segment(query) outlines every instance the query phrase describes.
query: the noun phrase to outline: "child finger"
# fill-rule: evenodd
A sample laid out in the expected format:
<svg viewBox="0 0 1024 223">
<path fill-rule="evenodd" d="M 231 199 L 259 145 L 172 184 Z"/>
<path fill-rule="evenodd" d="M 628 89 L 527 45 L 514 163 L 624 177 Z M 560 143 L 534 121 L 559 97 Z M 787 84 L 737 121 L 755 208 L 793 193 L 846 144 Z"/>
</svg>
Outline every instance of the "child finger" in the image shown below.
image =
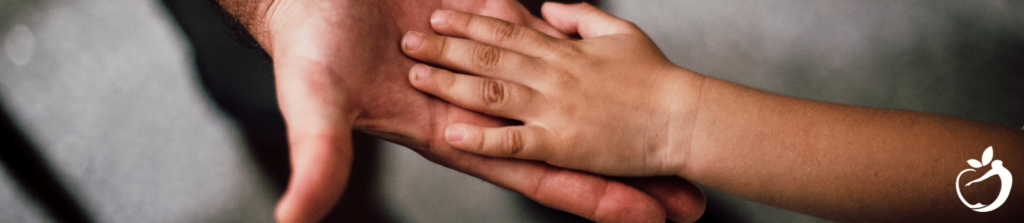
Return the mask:
<svg viewBox="0 0 1024 223">
<path fill-rule="evenodd" d="M 521 83 L 528 85 L 533 82 L 537 82 L 543 70 L 541 61 L 535 58 L 475 41 L 451 37 L 413 32 L 408 32 L 402 40 L 402 48 L 406 55 L 418 60 L 434 64 L 454 70 L 481 76 Z"/>
<path fill-rule="evenodd" d="M 410 71 L 410 81 L 415 88 L 443 99 L 457 106 L 483 113 L 496 116 L 520 120 L 532 117 L 536 109 L 531 109 L 536 102 L 535 97 L 536 91 L 523 85 L 500 80 L 454 73 L 443 69 L 433 68 L 424 64 L 417 64 Z"/>
<path fill-rule="evenodd" d="M 524 159 L 544 161 L 552 157 L 551 151 L 546 149 L 545 130 L 538 126 L 527 125 L 519 126 L 512 126 L 496 128 L 486 128 L 465 124 L 454 124 L 446 128 L 445 137 L 447 142 L 455 148 L 472 153 L 495 157 L 500 157 Z"/>
<path fill-rule="evenodd" d="M 443 10 L 438 10 L 433 13 L 430 20 L 431 24 L 435 31 L 441 34 L 470 39 L 528 55 L 537 57 L 549 54 L 552 50 L 552 45 L 559 43 L 558 39 L 531 28 L 495 18 L 455 11 Z"/>
</svg>

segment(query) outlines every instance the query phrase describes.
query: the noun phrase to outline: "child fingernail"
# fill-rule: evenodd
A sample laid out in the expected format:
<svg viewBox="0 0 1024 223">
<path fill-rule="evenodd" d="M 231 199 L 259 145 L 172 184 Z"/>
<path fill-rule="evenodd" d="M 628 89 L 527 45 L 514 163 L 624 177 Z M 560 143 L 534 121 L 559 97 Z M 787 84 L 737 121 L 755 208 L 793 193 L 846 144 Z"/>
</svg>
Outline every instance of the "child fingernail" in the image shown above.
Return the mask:
<svg viewBox="0 0 1024 223">
<path fill-rule="evenodd" d="M 443 25 L 447 23 L 449 19 L 450 15 L 450 11 L 446 10 L 438 10 L 433 13 L 430 20 L 431 24 L 436 25 Z"/>
<path fill-rule="evenodd" d="M 449 127 L 446 133 L 446 136 L 449 142 L 458 142 L 463 140 L 465 135 L 465 130 L 460 127 Z"/>
<path fill-rule="evenodd" d="M 405 36 L 403 39 L 403 45 L 406 49 L 410 50 L 414 50 L 419 48 L 422 43 L 423 39 L 423 34 L 415 31 L 409 31 Z"/>
<path fill-rule="evenodd" d="M 426 77 L 429 77 L 431 71 L 429 67 L 427 65 L 421 64 L 417 64 L 412 67 L 413 78 L 414 76 L 415 80 L 424 80 L 428 78 Z"/>
</svg>

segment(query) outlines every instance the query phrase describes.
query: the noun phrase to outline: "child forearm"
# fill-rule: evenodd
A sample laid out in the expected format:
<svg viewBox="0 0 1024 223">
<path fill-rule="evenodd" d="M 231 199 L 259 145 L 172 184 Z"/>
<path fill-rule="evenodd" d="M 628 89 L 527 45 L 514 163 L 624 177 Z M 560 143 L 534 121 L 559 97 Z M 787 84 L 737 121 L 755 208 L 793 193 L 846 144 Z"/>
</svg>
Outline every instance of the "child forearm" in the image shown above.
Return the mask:
<svg viewBox="0 0 1024 223">
<path fill-rule="evenodd" d="M 1024 133 L 1020 130 L 948 116 L 909 111 L 858 107 L 818 102 L 772 94 L 709 77 L 705 82 L 694 131 L 691 153 L 679 176 L 748 199 L 812 215 L 840 221 L 890 221 L 1011 219 L 1023 217 L 1015 211 L 1024 208 L 1024 193 L 1010 194 L 1010 199 L 999 210 L 988 213 L 974 212 L 959 201 L 955 186 L 963 186 L 964 182 L 954 183 L 958 173 L 969 166 L 967 159 L 980 159 L 983 150 L 992 145 L 995 159 L 1004 161 L 1009 172 L 1024 173 Z M 988 183 L 972 189 L 994 193 L 1000 190 L 999 183 Z M 988 167 L 983 167 L 975 177 L 981 176 Z M 990 199 L 978 202 L 991 203 Z"/>
</svg>

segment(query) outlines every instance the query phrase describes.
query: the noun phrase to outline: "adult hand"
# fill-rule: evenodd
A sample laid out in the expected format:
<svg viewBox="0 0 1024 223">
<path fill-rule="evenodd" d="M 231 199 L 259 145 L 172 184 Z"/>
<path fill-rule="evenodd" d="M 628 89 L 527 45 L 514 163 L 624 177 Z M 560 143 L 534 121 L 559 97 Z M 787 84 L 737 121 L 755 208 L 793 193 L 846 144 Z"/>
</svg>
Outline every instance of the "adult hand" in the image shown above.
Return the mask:
<svg viewBox="0 0 1024 223">
<path fill-rule="evenodd" d="M 456 122 L 487 126 L 501 126 L 507 122 L 458 108 L 417 91 L 410 86 L 405 75 L 415 62 L 401 54 L 398 42 L 405 31 L 431 32 L 427 19 L 432 11 L 443 8 L 478 13 L 528 25 L 551 35 L 566 37 L 541 20 L 532 17 L 516 2 L 509 0 L 442 0 L 420 1 L 403 0 L 361 1 L 334 0 L 316 1 L 277 0 L 251 10 L 232 10 L 228 2 L 222 2 L 230 12 L 242 21 L 273 58 L 280 105 L 287 124 L 293 170 L 288 188 L 275 213 L 279 222 L 310 222 L 321 218 L 339 198 L 347 181 L 352 157 L 350 138 L 351 129 L 363 131 L 412 148 L 430 160 L 464 172 L 525 195 L 543 204 L 597 221 L 661 221 L 666 215 L 663 206 L 682 206 L 687 208 L 667 213 L 669 218 L 679 221 L 695 220 L 703 212 L 703 195 L 691 183 L 680 180 L 640 186 L 661 196 L 655 198 L 623 183 L 592 175 L 556 168 L 540 163 L 478 156 L 452 149 L 443 139 L 443 127 Z M 255 17 L 240 16 L 254 11 Z"/>
</svg>

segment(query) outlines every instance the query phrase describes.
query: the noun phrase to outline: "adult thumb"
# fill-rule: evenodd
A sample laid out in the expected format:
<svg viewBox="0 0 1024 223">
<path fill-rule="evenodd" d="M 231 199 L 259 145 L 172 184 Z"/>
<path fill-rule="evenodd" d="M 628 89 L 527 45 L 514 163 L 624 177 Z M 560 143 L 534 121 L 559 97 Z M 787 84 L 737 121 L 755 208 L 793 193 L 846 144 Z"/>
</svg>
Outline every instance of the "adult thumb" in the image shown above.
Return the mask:
<svg viewBox="0 0 1024 223">
<path fill-rule="evenodd" d="M 292 57 L 275 58 L 275 72 L 277 79 L 278 97 L 282 113 L 286 121 L 289 146 L 289 153 L 292 170 L 287 188 L 274 213 L 277 221 L 283 223 L 319 221 L 331 210 L 344 191 L 349 177 L 353 158 L 351 129 L 354 116 L 350 115 L 352 109 L 348 107 L 343 93 L 334 91 L 330 81 L 321 81 L 330 75 L 329 69 L 325 69 L 317 63 L 300 59 L 289 61 Z"/>
<path fill-rule="evenodd" d="M 351 128 L 340 128 L 338 132 L 327 134 L 293 134 L 294 131 L 289 131 L 290 152 L 292 171 L 286 191 L 275 211 L 275 217 L 278 222 L 286 223 L 297 222 L 316 222 L 323 218 L 332 208 L 345 190 L 350 173 L 353 153 L 351 143 Z"/>
</svg>

